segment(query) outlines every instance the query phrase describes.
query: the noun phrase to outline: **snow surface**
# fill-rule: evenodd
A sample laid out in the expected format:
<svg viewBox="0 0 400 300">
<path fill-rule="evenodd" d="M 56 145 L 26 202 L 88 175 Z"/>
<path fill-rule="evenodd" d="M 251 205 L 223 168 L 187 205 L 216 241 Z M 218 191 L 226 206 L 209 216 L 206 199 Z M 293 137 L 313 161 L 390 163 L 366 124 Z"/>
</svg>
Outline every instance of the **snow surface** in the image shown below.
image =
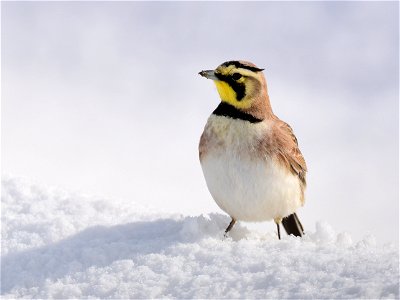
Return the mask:
<svg viewBox="0 0 400 300">
<path fill-rule="evenodd" d="M 399 298 L 399 262 L 397 245 L 377 245 L 373 236 L 368 236 L 359 241 L 353 241 L 348 233 L 335 233 L 331 226 L 323 222 L 317 223 L 315 230 L 308 231 L 302 239 L 285 236 L 279 241 L 274 232 L 257 232 L 247 228 L 245 223 L 239 223 L 234 227 L 230 238 L 223 239 L 223 232 L 230 219 L 222 213 L 198 216 L 186 216 L 161 213 L 133 202 L 107 199 L 70 193 L 58 189 L 46 187 L 10 177 L 2 178 L 2 222 L 1 293 L 3 298 L 86 298 L 90 297 L 107 298 L 346 298 Z"/>
</svg>

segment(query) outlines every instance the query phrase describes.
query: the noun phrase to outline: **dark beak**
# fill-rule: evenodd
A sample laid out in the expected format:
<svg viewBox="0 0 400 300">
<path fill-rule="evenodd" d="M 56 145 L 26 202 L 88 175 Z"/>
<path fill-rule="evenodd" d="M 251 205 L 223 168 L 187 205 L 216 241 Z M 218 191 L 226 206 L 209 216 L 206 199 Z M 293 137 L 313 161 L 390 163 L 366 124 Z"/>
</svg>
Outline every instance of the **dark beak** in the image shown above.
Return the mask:
<svg viewBox="0 0 400 300">
<path fill-rule="evenodd" d="M 200 72 L 199 71 L 199 75 L 201 75 L 203 77 L 208 78 L 206 79 L 218 80 L 218 79 L 215 74 L 215 71 L 213 70 L 204 70 Z"/>
</svg>

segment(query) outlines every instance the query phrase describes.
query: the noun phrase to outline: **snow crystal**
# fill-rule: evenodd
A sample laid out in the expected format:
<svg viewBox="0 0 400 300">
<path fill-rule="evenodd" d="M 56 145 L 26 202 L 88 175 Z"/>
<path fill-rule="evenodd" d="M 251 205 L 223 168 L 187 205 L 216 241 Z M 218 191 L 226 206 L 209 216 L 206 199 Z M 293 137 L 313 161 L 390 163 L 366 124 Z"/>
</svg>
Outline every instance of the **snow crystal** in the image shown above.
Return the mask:
<svg viewBox="0 0 400 300">
<path fill-rule="evenodd" d="M 23 297 L 28 298 L 201 298 L 399 298 L 399 265 L 397 245 L 378 246 L 373 236 L 367 236 L 363 240 L 354 242 L 348 233 L 336 233 L 328 223 L 320 222 L 302 238 L 284 235 L 282 240 L 278 240 L 275 233 L 263 233 L 251 231 L 239 222 L 233 229 L 228 239 L 222 236 L 230 219 L 227 215 L 217 214 L 198 216 L 181 216 L 158 213 L 129 201 L 113 201 L 74 194 L 30 184 L 13 178 L 5 178 L 2 182 L 2 247 L 1 292 L 3 298 Z"/>
</svg>

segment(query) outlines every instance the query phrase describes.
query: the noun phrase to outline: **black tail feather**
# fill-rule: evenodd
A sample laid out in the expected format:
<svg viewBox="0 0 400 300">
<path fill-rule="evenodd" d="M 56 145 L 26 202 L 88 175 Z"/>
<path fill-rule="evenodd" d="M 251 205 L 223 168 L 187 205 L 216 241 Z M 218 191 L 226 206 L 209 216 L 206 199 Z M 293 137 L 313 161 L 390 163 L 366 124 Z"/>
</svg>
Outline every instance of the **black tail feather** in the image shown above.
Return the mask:
<svg viewBox="0 0 400 300">
<path fill-rule="evenodd" d="M 284 228 L 288 235 L 292 234 L 295 236 L 303 236 L 304 232 L 303 226 L 302 225 L 295 212 L 292 214 L 282 219 L 282 224 Z"/>
</svg>

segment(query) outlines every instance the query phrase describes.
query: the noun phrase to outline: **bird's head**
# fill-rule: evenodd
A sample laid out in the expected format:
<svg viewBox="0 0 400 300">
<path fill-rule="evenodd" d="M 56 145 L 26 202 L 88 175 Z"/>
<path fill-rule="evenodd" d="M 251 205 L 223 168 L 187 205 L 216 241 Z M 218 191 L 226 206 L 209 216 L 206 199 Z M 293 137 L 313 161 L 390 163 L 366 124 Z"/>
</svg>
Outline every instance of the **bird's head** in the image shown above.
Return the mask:
<svg viewBox="0 0 400 300">
<path fill-rule="evenodd" d="M 262 74 L 263 69 L 259 68 L 252 63 L 244 61 L 227 61 L 220 65 L 214 70 L 206 70 L 199 72 L 200 75 L 206 78 L 213 80 L 216 86 L 222 102 L 225 102 L 240 110 L 248 110 L 255 106 L 263 105 L 267 101 L 269 106 L 268 93 L 266 83 L 263 73 Z"/>
</svg>

